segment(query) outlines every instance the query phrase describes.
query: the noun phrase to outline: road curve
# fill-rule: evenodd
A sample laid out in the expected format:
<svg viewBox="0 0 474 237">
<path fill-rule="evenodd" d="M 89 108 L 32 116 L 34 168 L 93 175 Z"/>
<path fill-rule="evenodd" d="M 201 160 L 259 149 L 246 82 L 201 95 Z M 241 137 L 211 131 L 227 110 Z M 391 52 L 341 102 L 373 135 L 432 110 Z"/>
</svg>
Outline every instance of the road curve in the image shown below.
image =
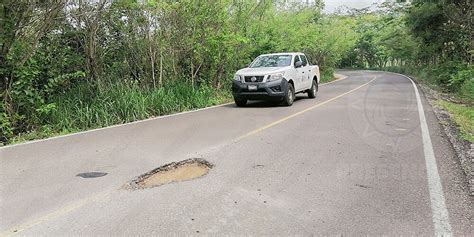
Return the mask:
<svg viewBox="0 0 474 237">
<path fill-rule="evenodd" d="M 260 102 L 252 103 L 242 109 L 229 104 L 195 112 L 166 117 L 21 145 L 0 148 L 0 232 L 4 235 L 119 235 L 165 235 L 172 233 L 183 235 L 207 234 L 282 235 L 426 235 L 442 234 L 468 235 L 473 233 L 473 199 L 468 196 L 465 177 L 450 145 L 424 96 L 418 102 L 415 88 L 408 78 L 396 74 L 366 71 L 341 71 L 347 78 L 321 86 L 317 99 L 308 99 L 302 94 L 291 108 Z M 193 157 L 203 158 L 215 165 L 206 176 L 194 180 L 134 191 L 123 189 L 124 185 L 135 177 L 167 163 Z M 108 174 L 98 178 L 80 178 L 77 174 L 94 171 Z"/>
</svg>

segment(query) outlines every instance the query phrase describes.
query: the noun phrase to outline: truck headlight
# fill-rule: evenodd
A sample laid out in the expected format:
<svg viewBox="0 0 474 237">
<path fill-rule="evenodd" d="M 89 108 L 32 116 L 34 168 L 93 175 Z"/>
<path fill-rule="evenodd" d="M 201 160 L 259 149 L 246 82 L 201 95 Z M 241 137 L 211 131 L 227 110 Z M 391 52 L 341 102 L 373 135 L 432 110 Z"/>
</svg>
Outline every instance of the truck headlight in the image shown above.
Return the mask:
<svg viewBox="0 0 474 237">
<path fill-rule="evenodd" d="M 282 73 L 275 73 L 277 74 L 272 74 L 268 76 L 267 81 L 267 82 L 279 80 L 283 79 L 284 74 Z"/>
<path fill-rule="evenodd" d="M 241 76 L 237 74 L 234 75 L 234 80 L 238 81 L 242 81 Z"/>
</svg>

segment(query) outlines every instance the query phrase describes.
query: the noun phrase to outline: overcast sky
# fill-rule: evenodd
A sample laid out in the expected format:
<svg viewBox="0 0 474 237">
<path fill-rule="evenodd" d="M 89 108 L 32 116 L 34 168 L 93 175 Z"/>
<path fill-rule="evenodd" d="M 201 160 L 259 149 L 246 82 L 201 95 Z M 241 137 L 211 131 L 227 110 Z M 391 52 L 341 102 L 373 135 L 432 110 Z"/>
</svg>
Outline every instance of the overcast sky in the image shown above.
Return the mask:
<svg viewBox="0 0 474 237">
<path fill-rule="evenodd" d="M 338 7 L 342 5 L 345 5 L 351 8 L 363 8 L 371 5 L 372 3 L 377 2 L 381 2 L 381 0 L 324 0 L 325 4 L 325 12 L 332 12 Z"/>
</svg>

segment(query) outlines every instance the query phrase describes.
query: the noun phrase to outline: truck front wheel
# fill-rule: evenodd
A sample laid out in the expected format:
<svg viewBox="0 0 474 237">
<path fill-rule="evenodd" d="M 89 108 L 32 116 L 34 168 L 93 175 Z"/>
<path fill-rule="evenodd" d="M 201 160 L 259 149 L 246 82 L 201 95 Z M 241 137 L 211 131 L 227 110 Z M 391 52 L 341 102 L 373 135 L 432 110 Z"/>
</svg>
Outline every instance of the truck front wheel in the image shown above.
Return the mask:
<svg viewBox="0 0 474 237">
<path fill-rule="evenodd" d="M 307 94 L 308 92 L 308 97 L 311 98 L 316 98 L 318 89 L 318 85 L 316 80 L 314 80 L 313 79 L 312 84 L 311 88 L 308 90 Z"/>
<path fill-rule="evenodd" d="M 287 91 L 285 95 L 283 100 L 283 104 L 286 106 L 291 106 L 293 104 L 295 96 L 295 91 L 293 85 L 290 83 L 288 83 L 288 86 Z"/>
<path fill-rule="evenodd" d="M 242 107 L 246 105 L 247 103 L 247 99 L 243 98 L 234 98 L 235 103 L 238 107 Z"/>
</svg>

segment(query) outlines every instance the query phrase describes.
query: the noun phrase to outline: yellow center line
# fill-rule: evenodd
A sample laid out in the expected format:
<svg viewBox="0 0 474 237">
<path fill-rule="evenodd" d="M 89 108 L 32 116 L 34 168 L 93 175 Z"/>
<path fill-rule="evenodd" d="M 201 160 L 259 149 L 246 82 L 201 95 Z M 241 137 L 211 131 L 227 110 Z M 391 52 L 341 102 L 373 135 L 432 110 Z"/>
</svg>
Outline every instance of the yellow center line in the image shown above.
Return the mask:
<svg viewBox="0 0 474 237">
<path fill-rule="evenodd" d="M 74 202 L 59 209 L 43 216 L 20 225 L 7 231 L 0 233 L 0 236 L 8 236 L 16 234 L 37 225 L 55 218 L 66 214 L 70 212 L 80 208 L 89 203 L 97 201 L 102 200 L 111 194 L 115 190 L 109 190 L 102 192 L 78 201 Z M 330 99 L 322 102 L 298 112 L 283 118 L 264 126 L 254 130 L 238 138 L 237 137 L 237 141 L 255 134 L 281 123 L 292 118 L 328 103 L 342 97 L 355 91 L 367 85 L 376 79 L 376 76 L 368 82 L 351 90 Z"/>
<path fill-rule="evenodd" d="M 10 229 L 4 232 L 0 233 L 0 236 L 10 236 L 15 235 L 25 230 L 42 223 L 55 218 L 61 216 L 77 209 L 89 203 L 96 201 L 101 200 L 105 198 L 115 190 L 106 190 L 108 191 L 101 192 L 94 195 L 77 201 L 69 204 L 61 208 L 50 213 L 22 224 L 16 227 Z"/>
<path fill-rule="evenodd" d="M 326 104 L 335 100 L 351 93 L 367 85 L 373 81 L 378 77 L 374 76 L 374 78 L 367 82 L 351 90 L 332 98 L 305 109 L 288 116 L 280 119 L 262 127 L 256 129 L 238 138 L 237 137 L 237 141 L 253 135 L 260 132 L 279 124 L 292 118 L 300 115 L 316 108 Z"/>
</svg>

